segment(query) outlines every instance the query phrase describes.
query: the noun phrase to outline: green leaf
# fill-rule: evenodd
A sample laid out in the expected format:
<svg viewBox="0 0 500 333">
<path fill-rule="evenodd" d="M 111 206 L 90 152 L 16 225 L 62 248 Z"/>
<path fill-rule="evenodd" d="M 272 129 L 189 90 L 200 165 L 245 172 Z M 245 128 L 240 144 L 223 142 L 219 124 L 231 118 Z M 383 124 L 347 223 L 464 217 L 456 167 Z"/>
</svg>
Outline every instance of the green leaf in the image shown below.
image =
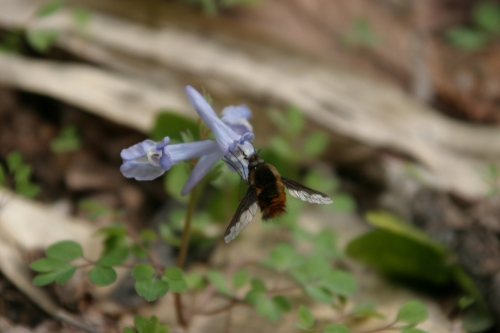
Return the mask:
<svg viewBox="0 0 500 333">
<path fill-rule="evenodd" d="M 433 248 L 438 251 L 444 254 L 448 252 L 445 247 L 436 242 L 423 232 L 397 216 L 391 213 L 384 211 L 374 211 L 366 214 L 365 218 L 368 222 L 374 226 L 405 236 Z"/>
<path fill-rule="evenodd" d="M 346 326 L 339 324 L 329 324 L 331 325 L 327 325 L 323 330 L 323 333 L 351 333 L 351 332 Z"/>
<path fill-rule="evenodd" d="M 333 300 L 332 294 L 331 294 L 329 290 L 325 289 L 325 288 L 312 285 L 306 285 L 304 288 L 305 293 L 317 301 L 321 302 L 322 303 L 331 304 Z"/>
<path fill-rule="evenodd" d="M 58 273 L 56 272 L 48 272 L 50 273 L 46 273 L 38 275 L 33 279 L 33 284 L 40 287 L 43 286 L 47 285 L 53 282 L 54 282 L 58 275 Z"/>
<path fill-rule="evenodd" d="M 418 324 L 426 320 L 428 316 L 428 313 L 425 305 L 420 302 L 416 301 L 411 301 L 404 304 L 399 310 L 397 316 L 396 321 L 400 322 L 404 322 L 408 324 L 413 326 Z"/>
<path fill-rule="evenodd" d="M 149 324 L 149 320 L 146 318 L 140 316 L 136 316 L 134 319 L 134 324 L 137 329 L 139 333 L 142 333 L 146 331 Z"/>
<path fill-rule="evenodd" d="M 442 285 L 446 284 L 450 277 L 452 266 L 449 264 L 448 255 L 443 253 L 443 251 L 437 247 L 407 235 L 385 230 L 376 230 L 365 234 L 351 241 L 348 245 L 346 249 L 347 254 L 356 259 L 377 268 L 387 275 L 393 278 L 419 281 L 436 285 Z"/>
<path fill-rule="evenodd" d="M 59 284 L 62 284 L 68 281 L 74 274 L 77 268 L 57 259 L 47 258 L 43 258 L 32 263 L 30 267 L 34 270 L 40 272 L 46 273 L 39 275 L 33 279 L 33 283 L 38 286 L 42 286 L 50 283 L 54 281 Z"/>
<path fill-rule="evenodd" d="M 51 149 L 54 153 L 59 153 L 70 152 L 75 151 L 79 149 L 81 145 L 81 140 L 77 132 L 76 127 L 72 126 L 68 126 L 63 128 L 61 132 L 59 133 L 58 137 L 51 141 L 50 145 Z"/>
<path fill-rule="evenodd" d="M 38 194 L 40 189 L 38 185 L 33 184 L 28 181 L 24 181 L 26 182 L 17 182 L 16 185 L 16 193 L 23 196 L 30 198 L 34 197 Z"/>
<path fill-rule="evenodd" d="M 139 236 L 143 241 L 150 242 L 156 240 L 157 236 L 156 232 L 152 230 L 148 229 L 145 229 L 140 231 Z"/>
<path fill-rule="evenodd" d="M 206 285 L 206 283 L 201 274 L 194 272 L 186 275 L 184 280 L 186 281 L 189 290 L 190 289 L 203 289 Z"/>
<path fill-rule="evenodd" d="M 0 42 L 0 53 L 15 54 L 20 52 L 22 45 L 23 40 L 20 32 L 16 31 L 12 32 L 8 32 L 4 34 L 2 39 Z"/>
<path fill-rule="evenodd" d="M 122 224 L 116 223 L 100 229 L 97 233 L 103 235 L 110 237 L 111 236 L 118 236 L 123 237 L 127 235 L 127 231 L 124 225 Z"/>
<path fill-rule="evenodd" d="M 500 7 L 498 4 L 490 2 L 486 2 L 482 3 L 479 3 L 474 10 L 473 17 L 476 24 L 483 29 L 491 33 L 496 34 L 500 34 Z"/>
<path fill-rule="evenodd" d="M 227 286 L 225 278 L 221 272 L 213 270 L 209 270 L 206 274 L 207 279 L 216 287 L 217 291 L 223 294 L 229 295 L 233 294 L 232 293 Z"/>
<path fill-rule="evenodd" d="M 182 280 L 183 278 L 183 272 L 180 268 L 176 267 L 170 267 L 166 269 L 165 268 L 164 274 L 163 272 L 164 277 L 170 280 Z"/>
<path fill-rule="evenodd" d="M 180 268 L 174 267 L 170 267 L 165 270 L 163 275 L 164 279 L 166 279 L 169 284 L 170 290 L 173 292 L 179 293 L 184 292 L 187 288 L 188 286 L 186 282 L 183 277 L 183 272 Z"/>
<path fill-rule="evenodd" d="M 27 41 L 32 48 L 41 53 L 46 52 L 54 43 L 59 36 L 59 32 L 55 30 L 46 29 L 42 30 L 31 30 L 27 31 L 26 35 Z"/>
<path fill-rule="evenodd" d="M 269 299 L 265 298 L 261 298 L 256 301 L 255 305 L 257 313 L 262 316 L 271 321 L 274 322 L 278 321 L 281 317 L 282 313 L 280 309 L 276 303 Z"/>
<path fill-rule="evenodd" d="M 188 130 L 192 133 L 199 133 L 197 122 L 191 118 L 180 115 L 180 114 L 164 110 L 159 113 L 158 114 L 156 119 L 150 136 L 153 141 L 158 141 L 162 140 L 165 136 L 169 136 L 172 139 L 180 141 L 182 140 L 181 132 Z"/>
<path fill-rule="evenodd" d="M 328 274 L 321 282 L 322 286 L 330 291 L 335 294 L 346 297 L 350 297 L 357 289 L 357 284 L 356 280 L 353 275 L 347 272 L 340 270 L 335 270 Z"/>
<path fill-rule="evenodd" d="M 326 256 L 329 258 L 336 259 L 340 258 L 341 254 L 337 248 L 337 238 L 335 233 L 331 230 L 325 230 L 320 231 L 314 238 L 313 243 L 313 248 L 315 253 Z"/>
<path fill-rule="evenodd" d="M 285 297 L 281 295 L 277 295 L 272 298 L 272 301 L 281 312 L 287 312 L 291 311 L 292 307 L 292 306 L 289 300 Z"/>
<path fill-rule="evenodd" d="M 181 191 L 188 178 L 188 174 L 187 174 L 185 166 L 181 163 L 180 164 L 174 165 L 166 174 L 164 178 L 164 183 L 165 189 L 167 193 L 178 201 L 182 203 L 187 203 L 188 199 L 188 196 L 181 196 Z"/>
<path fill-rule="evenodd" d="M 78 202 L 78 208 L 88 214 L 87 218 L 91 220 L 94 220 L 104 215 L 112 214 L 113 210 L 112 209 L 96 200 L 82 200 Z"/>
<path fill-rule="evenodd" d="M 143 297 L 148 301 L 153 301 L 160 297 L 164 296 L 168 292 L 169 288 L 168 282 L 158 279 L 154 279 L 150 280 L 138 280 L 135 284 L 135 288 L 138 294 Z"/>
<path fill-rule="evenodd" d="M 91 17 L 90 11 L 84 8 L 79 7 L 72 10 L 71 14 L 73 18 L 74 21 L 81 27 L 85 26 L 89 21 Z"/>
<path fill-rule="evenodd" d="M 240 269 L 234 273 L 232 278 L 233 280 L 233 284 L 234 288 L 238 289 L 242 287 L 247 284 L 250 278 L 248 273 L 246 270 Z"/>
<path fill-rule="evenodd" d="M 155 272 L 155 270 L 151 265 L 147 264 L 140 264 L 136 266 L 135 266 L 131 273 L 133 278 L 137 280 L 137 281 L 150 280 L 153 276 Z"/>
<path fill-rule="evenodd" d="M 179 280 L 168 280 L 170 291 L 176 293 L 181 293 L 187 290 L 188 286 L 186 281 L 183 279 Z"/>
<path fill-rule="evenodd" d="M 313 315 L 312 314 L 309 309 L 304 306 L 300 306 L 298 312 L 300 323 L 304 325 L 305 327 L 310 328 L 314 325 L 315 320 Z"/>
<path fill-rule="evenodd" d="M 282 243 L 278 245 L 271 251 L 269 260 L 267 262 L 270 266 L 280 271 L 284 271 L 293 266 L 297 266 L 300 261 L 294 247 L 286 243 Z"/>
<path fill-rule="evenodd" d="M 291 269 L 290 273 L 296 281 L 302 284 L 306 284 L 313 281 L 326 277 L 332 270 L 331 265 L 329 261 L 324 255 L 319 254 L 315 254 L 310 257 L 306 259 L 303 259 L 301 266 Z"/>
<path fill-rule="evenodd" d="M 109 250 L 104 252 L 97 262 L 98 265 L 110 267 L 118 266 L 122 264 L 128 257 L 129 253 L 129 248 L 125 246 L 119 246 L 112 248 Z"/>
<path fill-rule="evenodd" d="M 61 241 L 52 245 L 44 251 L 48 258 L 57 259 L 63 261 L 71 261 L 78 258 L 83 257 L 83 250 L 80 244 L 73 241 Z"/>
<path fill-rule="evenodd" d="M 73 266 L 65 270 L 61 271 L 58 272 L 58 275 L 55 281 L 56 281 L 57 284 L 61 285 L 65 283 L 69 280 L 70 280 L 72 276 L 73 276 L 77 269 L 78 268 Z"/>
<path fill-rule="evenodd" d="M 14 174 L 15 178 L 14 176 L 16 182 L 25 182 L 29 181 L 29 178 L 31 174 L 31 168 L 29 165 L 21 164 L 16 170 Z"/>
<path fill-rule="evenodd" d="M 252 290 L 248 291 L 244 298 L 245 302 L 254 305 L 261 299 L 266 298 L 264 292 L 259 291 L 251 289 Z"/>
<path fill-rule="evenodd" d="M 295 327 L 301 330 L 309 332 L 313 331 L 312 329 L 300 323 L 296 322 L 295 323 L 294 322 L 295 326 Z"/>
<path fill-rule="evenodd" d="M 252 289 L 258 292 L 260 292 L 265 293 L 267 289 L 265 283 L 260 279 L 255 278 L 251 280 L 251 285 Z"/>
<path fill-rule="evenodd" d="M 490 36 L 485 32 L 478 29 L 475 29 L 463 27 L 455 27 L 449 29 L 446 33 L 446 37 L 449 42 L 454 46 L 458 48 L 462 49 L 466 51 L 477 51 L 485 48 L 490 41 Z"/>
<path fill-rule="evenodd" d="M 124 328 L 123 333 L 135 333 L 137 332 L 133 329 L 129 327 L 125 327 L 127 328 Z"/>
<path fill-rule="evenodd" d="M 9 172 L 13 174 L 17 169 L 18 167 L 22 165 L 22 156 L 19 152 L 15 151 L 9 153 L 6 158 L 7 165 Z"/>
<path fill-rule="evenodd" d="M 286 128 L 292 135 L 297 136 L 303 131 L 305 123 L 305 118 L 302 112 L 298 107 L 294 106 L 289 106 L 286 111 L 287 111 L 287 121 L 288 125 Z"/>
<path fill-rule="evenodd" d="M 46 3 L 39 7 L 37 11 L 36 16 L 40 18 L 48 16 L 55 13 L 56 12 L 62 8 L 63 4 L 64 3 L 60 0 L 56 0 L 54 1 L 50 1 Z"/>
<path fill-rule="evenodd" d="M 360 319 L 373 317 L 382 319 L 385 318 L 382 314 L 378 313 L 376 307 L 373 303 L 369 302 L 365 302 L 367 303 L 356 304 L 352 310 L 352 314 L 354 315 L 354 318 Z"/>
<path fill-rule="evenodd" d="M 325 133 L 321 132 L 315 132 L 308 135 L 305 139 L 303 149 L 304 153 L 311 158 L 315 158 L 319 156 L 327 150 L 329 143 L 329 137 Z"/>
<path fill-rule="evenodd" d="M 117 276 L 117 275 L 114 269 L 109 267 L 97 265 L 89 271 L 88 276 L 90 280 L 94 285 L 99 286 L 104 286 L 108 285 L 112 283 L 116 280 Z"/>
<path fill-rule="evenodd" d="M 60 260 L 51 258 L 43 258 L 38 260 L 37 260 L 30 265 L 30 268 L 35 271 L 40 272 L 47 272 L 65 270 L 72 266 Z"/>
</svg>

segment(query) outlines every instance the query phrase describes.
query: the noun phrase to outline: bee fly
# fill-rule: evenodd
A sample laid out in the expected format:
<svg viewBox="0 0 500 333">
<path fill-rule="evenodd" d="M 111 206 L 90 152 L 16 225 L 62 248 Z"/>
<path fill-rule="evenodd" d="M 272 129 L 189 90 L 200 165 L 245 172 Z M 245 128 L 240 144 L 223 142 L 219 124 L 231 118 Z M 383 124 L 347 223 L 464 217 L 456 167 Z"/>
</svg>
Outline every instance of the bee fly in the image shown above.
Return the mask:
<svg viewBox="0 0 500 333">
<path fill-rule="evenodd" d="M 317 204 L 329 204 L 333 201 L 325 194 L 307 187 L 299 183 L 281 176 L 274 166 L 265 162 L 258 156 L 257 152 L 248 157 L 244 154 L 244 159 L 248 160 L 248 187 L 245 195 L 237 209 L 235 214 L 228 226 L 226 230 L 224 239 L 227 244 L 237 237 L 240 232 L 246 227 L 253 218 L 259 205 L 262 213 L 262 219 L 266 220 L 282 216 L 286 211 L 286 196 L 284 188 L 288 188 L 288 192 L 293 196 L 304 201 Z"/>
</svg>

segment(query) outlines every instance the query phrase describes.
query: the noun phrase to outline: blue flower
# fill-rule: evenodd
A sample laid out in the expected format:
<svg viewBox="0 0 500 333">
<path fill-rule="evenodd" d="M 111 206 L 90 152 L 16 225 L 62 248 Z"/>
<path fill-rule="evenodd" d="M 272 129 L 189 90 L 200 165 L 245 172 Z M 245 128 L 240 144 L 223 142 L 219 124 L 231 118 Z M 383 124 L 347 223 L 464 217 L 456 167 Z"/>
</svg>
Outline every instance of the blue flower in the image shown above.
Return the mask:
<svg viewBox="0 0 500 333">
<path fill-rule="evenodd" d="M 122 151 L 121 156 L 123 163 L 120 170 L 125 177 L 140 180 L 151 180 L 160 176 L 174 165 L 184 160 L 201 157 L 192 171 L 180 194 L 184 195 L 191 191 L 194 187 L 208 172 L 218 160 L 224 157 L 233 171 L 237 171 L 246 179 L 248 172 L 247 162 L 242 155 L 249 156 L 255 151 L 251 142 L 254 137 L 252 127 L 248 121 L 251 117 L 251 111 L 244 105 L 226 107 L 222 112 L 222 120 L 218 117 L 210 105 L 194 88 L 187 86 L 186 91 L 188 98 L 199 115 L 214 133 L 215 141 L 211 140 L 177 144 L 170 144 L 170 137 L 165 137 L 161 142 L 155 142 L 151 140 L 146 140 Z"/>
<path fill-rule="evenodd" d="M 202 156 L 191 173 L 181 192 L 181 196 L 189 193 L 194 187 L 208 172 L 219 159 L 224 157 L 228 160 L 232 171 L 236 167 L 242 176 L 246 179 L 248 174 L 247 162 L 242 155 L 249 156 L 255 151 L 251 142 L 254 138 L 251 126 L 248 121 L 251 116 L 250 110 L 245 106 L 236 106 L 228 107 L 223 110 L 223 115 L 222 120 L 218 117 L 208 102 L 192 86 L 187 86 L 185 90 L 190 101 L 198 114 L 213 132 L 220 149 L 218 152 L 212 152 Z"/>
<path fill-rule="evenodd" d="M 208 140 L 196 142 L 176 144 L 170 145 L 170 138 L 166 136 L 163 140 L 157 143 L 151 140 L 146 140 L 126 149 L 122 149 L 121 156 L 123 160 L 120 170 L 125 177 L 130 178 L 134 178 L 137 180 L 151 180 L 160 176 L 174 165 L 184 160 L 202 156 L 202 155 L 220 150 L 218 146 L 213 140 Z"/>
</svg>

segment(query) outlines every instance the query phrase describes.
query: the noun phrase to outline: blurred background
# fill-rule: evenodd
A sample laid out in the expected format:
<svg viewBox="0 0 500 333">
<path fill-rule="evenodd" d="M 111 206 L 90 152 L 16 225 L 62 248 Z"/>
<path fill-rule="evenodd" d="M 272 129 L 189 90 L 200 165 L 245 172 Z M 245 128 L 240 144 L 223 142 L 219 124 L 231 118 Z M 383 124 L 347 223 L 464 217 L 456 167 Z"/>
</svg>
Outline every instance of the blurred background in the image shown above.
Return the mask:
<svg viewBox="0 0 500 333">
<path fill-rule="evenodd" d="M 500 1 L 452 0 L 65 0 L 0 0 L 0 272 L 0 332 L 78 332 L 92 326 L 103 332 L 117 332 L 132 324 L 134 314 L 157 315 L 164 323 L 175 324 L 171 301 L 146 303 L 135 294 L 133 281 L 121 274 L 114 286 L 97 291 L 78 273 L 67 285 L 40 289 L 31 285 L 32 274 L 26 265 L 43 256 L 43 248 L 62 239 L 79 240 L 90 257 L 100 248 L 95 232 L 119 222 L 131 236 L 130 250 L 136 263 L 145 260 L 144 243 L 165 267 L 175 264 L 188 198 L 179 196 L 190 167 L 182 163 L 151 183 L 128 180 L 119 172 L 121 150 L 145 139 L 161 140 L 166 134 L 178 142 L 200 138 L 203 132 L 183 89 L 188 84 L 209 95 L 216 113 L 229 105 L 247 104 L 253 112 L 254 144 L 267 162 L 274 164 L 281 174 L 331 195 L 334 204 L 319 209 L 288 198 L 289 215 L 266 225 L 257 217 L 232 248 L 222 242 L 224 229 L 236 209 L 246 186 L 220 162 L 199 189 L 186 271 L 233 267 L 242 261 L 263 259 L 280 242 L 295 244 L 325 230 L 335 234 L 334 265 L 353 273 L 361 287 L 354 299 L 374 301 L 390 322 L 403 302 L 413 297 L 424 299 L 430 314 L 428 332 L 500 332 L 500 128 Z M 245 311 L 235 315 L 230 331 L 289 332 L 295 330 L 291 313 L 281 321 L 254 322 Z M 187 331 L 199 332 L 229 331 L 215 316 L 194 322 Z M 320 321 L 332 318 L 322 310 L 310 308 Z M 354 328 L 376 331 L 370 322 L 354 323 Z M 70 314 L 86 325 L 78 326 L 60 313 Z M 192 275 L 188 286 L 195 291 L 197 275 Z M 204 280 L 216 284 L 209 274 Z"/>
</svg>

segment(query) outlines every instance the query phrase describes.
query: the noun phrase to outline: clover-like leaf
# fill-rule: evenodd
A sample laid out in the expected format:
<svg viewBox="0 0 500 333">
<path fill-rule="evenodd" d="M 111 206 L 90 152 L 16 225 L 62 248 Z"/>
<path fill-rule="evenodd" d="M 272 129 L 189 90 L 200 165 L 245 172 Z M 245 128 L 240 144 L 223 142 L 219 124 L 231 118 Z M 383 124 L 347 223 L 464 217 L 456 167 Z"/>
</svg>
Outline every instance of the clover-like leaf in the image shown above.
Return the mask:
<svg viewBox="0 0 500 333">
<path fill-rule="evenodd" d="M 185 291 L 188 287 L 187 283 L 184 279 L 183 272 L 180 268 L 176 267 L 169 267 L 164 271 L 163 275 L 163 279 L 167 281 L 169 283 L 169 287 L 170 291 L 177 293 L 180 293 Z"/>
<path fill-rule="evenodd" d="M 30 267 L 36 271 L 45 273 L 37 276 L 33 279 L 33 283 L 38 286 L 42 286 L 46 285 L 55 281 L 58 284 L 62 284 L 68 281 L 74 274 L 77 268 L 57 259 L 49 258 L 43 258 L 32 263 Z"/>
<path fill-rule="evenodd" d="M 116 280 L 117 276 L 116 272 L 113 268 L 99 265 L 97 265 L 89 271 L 88 276 L 90 280 L 94 285 L 99 286 L 104 286 L 108 285 L 112 283 Z"/>
<path fill-rule="evenodd" d="M 256 301 L 255 306 L 257 313 L 262 316 L 271 321 L 275 322 L 279 320 L 281 318 L 282 312 L 277 304 L 270 299 L 266 298 L 261 298 Z"/>
<path fill-rule="evenodd" d="M 55 30 L 47 29 L 41 30 L 29 30 L 26 35 L 28 43 L 37 51 L 42 53 L 47 51 L 54 43 L 59 36 L 59 32 Z"/>
<path fill-rule="evenodd" d="M 151 280 L 155 272 L 155 270 L 151 265 L 147 264 L 140 264 L 136 266 L 135 266 L 131 273 L 133 278 L 137 280 L 138 281 Z"/>
<path fill-rule="evenodd" d="M 223 294 L 229 295 L 233 294 L 232 293 L 227 286 L 225 278 L 221 272 L 213 270 L 209 270 L 211 271 L 207 271 L 206 276 L 209 281 L 216 287 L 217 291 Z"/>
<path fill-rule="evenodd" d="M 271 299 L 274 304 L 278 307 L 281 312 L 287 312 L 291 311 L 292 307 L 290 301 L 285 297 L 281 295 L 276 295 Z"/>
<path fill-rule="evenodd" d="M 63 7 L 63 2 L 60 0 L 56 0 L 54 1 L 50 1 L 46 3 L 39 7 L 36 14 L 37 17 L 45 17 L 55 13 L 56 12 Z"/>
<path fill-rule="evenodd" d="M 310 328 L 314 325 L 315 319 L 309 309 L 304 306 L 300 306 L 298 312 L 300 323 L 305 327 Z"/>
<path fill-rule="evenodd" d="M 45 250 L 45 254 L 46 254 L 48 258 L 57 259 L 63 261 L 70 261 L 78 258 L 83 257 L 83 250 L 80 244 L 73 241 L 61 241 L 52 245 Z"/>
<path fill-rule="evenodd" d="M 325 288 L 317 286 L 311 285 L 306 285 L 304 288 L 305 293 L 314 299 L 322 303 L 330 304 L 333 300 L 332 293 L 328 290 Z"/>
<path fill-rule="evenodd" d="M 341 296 L 348 297 L 352 295 L 357 289 L 357 284 L 356 280 L 353 275 L 347 272 L 340 270 L 335 270 L 330 273 L 323 279 L 321 283 L 323 287 L 336 294 Z"/>
<path fill-rule="evenodd" d="M 408 324 L 413 326 L 426 320 L 428 316 L 428 313 L 425 305 L 420 302 L 416 301 L 411 301 L 404 304 L 399 310 L 397 316 L 396 321 L 400 322 L 404 322 Z"/>
<path fill-rule="evenodd" d="M 138 280 L 135 284 L 135 288 L 138 294 L 143 297 L 148 301 L 153 301 L 160 297 L 164 296 L 168 292 L 169 288 L 168 282 L 158 279 L 153 279 L 149 280 Z"/>
<path fill-rule="evenodd" d="M 249 275 L 247 271 L 245 270 L 239 270 L 234 273 L 232 278 L 233 280 L 233 284 L 234 288 L 238 289 L 246 285 L 249 280 Z"/>
</svg>

